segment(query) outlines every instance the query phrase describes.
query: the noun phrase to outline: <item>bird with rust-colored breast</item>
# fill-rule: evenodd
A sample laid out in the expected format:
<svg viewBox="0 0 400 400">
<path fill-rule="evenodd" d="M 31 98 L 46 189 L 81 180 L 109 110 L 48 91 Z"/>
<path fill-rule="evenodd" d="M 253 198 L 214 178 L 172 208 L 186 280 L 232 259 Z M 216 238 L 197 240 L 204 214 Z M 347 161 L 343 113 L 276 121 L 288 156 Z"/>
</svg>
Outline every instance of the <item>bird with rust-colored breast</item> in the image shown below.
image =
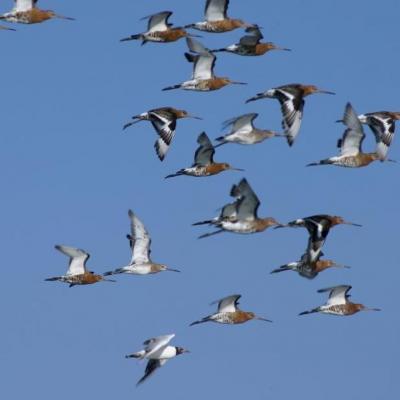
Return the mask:
<svg viewBox="0 0 400 400">
<path fill-rule="evenodd" d="M 246 101 L 246 103 L 266 98 L 273 98 L 278 100 L 281 106 L 281 111 L 283 116 L 282 123 L 282 127 L 286 136 L 289 146 L 292 146 L 300 130 L 305 102 L 304 97 L 317 93 L 329 94 L 333 95 L 333 92 L 320 89 L 313 85 L 305 85 L 296 83 L 294 84 L 289 84 L 267 90 L 267 91 L 260 93 Z"/>
<path fill-rule="evenodd" d="M 186 39 L 189 50 L 192 52 L 184 54 L 188 62 L 193 63 L 193 71 L 191 79 L 182 83 L 164 88 L 163 91 L 178 89 L 197 91 L 212 91 L 220 89 L 229 84 L 238 84 L 243 85 L 246 83 L 231 80 L 230 78 L 224 77 L 217 77 L 213 72 L 216 60 L 216 56 L 206 48 L 199 42 L 189 37 Z"/>
<path fill-rule="evenodd" d="M 124 38 L 119 41 L 141 40 L 143 45 L 149 42 L 163 43 L 174 42 L 180 39 L 185 37 L 190 36 L 184 28 L 180 27 L 173 27 L 171 23 L 167 22 L 173 13 L 170 11 L 164 11 L 155 14 L 144 17 L 142 20 L 148 19 L 148 25 L 147 32 L 132 35 L 128 37 Z"/>
<path fill-rule="evenodd" d="M 160 137 L 157 140 L 154 145 L 157 155 L 161 161 L 163 161 L 175 134 L 176 125 L 178 119 L 188 118 L 201 119 L 188 113 L 187 111 L 177 109 L 170 107 L 163 107 L 159 108 L 153 109 L 138 115 L 133 116 L 131 121 L 125 124 L 123 128 L 124 130 L 129 127 L 141 121 L 150 121 L 157 133 Z"/>
<path fill-rule="evenodd" d="M 143 344 L 145 347 L 144 349 L 132 354 L 126 355 L 125 358 L 135 358 L 140 360 L 147 359 L 148 361 L 146 367 L 144 376 L 136 384 L 139 385 L 149 378 L 155 371 L 164 365 L 167 361 L 176 357 L 177 356 L 185 353 L 189 353 L 189 351 L 181 347 L 168 345 L 169 343 L 175 336 L 175 334 L 166 335 L 160 336 L 146 340 Z"/>
<path fill-rule="evenodd" d="M 257 212 L 260 202 L 257 196 L 245 178 L 243 178 L 237 185 L 233 185 L 230 194 L 237 199 L 234 203 L 230 203 L 223 207 L 221 213 L 218 217 L 208 220 L 195 223 L 192 225 L 201 225 L 206 224 L 217 227 L 218 230 L 198 236 L 203 238 L 215 235 L 224 232 L 231 232 L 243 234 L 262 232 L 268 228 L 274 226 L 282 225 L 273 217 L 259 218 Z"/>
<path fill-rule="evenodd" d="M 248 35 L 244 35 L 239 41 L 239 43 L 233 44 L 228 46 L 224 48 L 213 50 L 213 52 L 226 52 L 235 54 L 243 56 L 259 56 L 263 55 L 272 50 L 291 51 L 290 49 L 278 46 L 271 42 L 260 42 L 264 37 L 261 32 L 259 25 L 255 25 L 250 27 L 246 28 Z"/>
<path fill-rule="evenodd" d="M 69 263 L 68 269 L 65 275 L 56 277 L 48 278 L 44 280 L 49 281 L 58 281 L 68 283 L 70 287 L 77 285 L 84 285 L 93 284 L 101 281 L 114 282 L 116 281 L 107 279 L 100 275 L 87 270 L 86 263 L 90 256 L 87 252 L 81 249 L 76 248 L 62 245 L 56 245 L 55 248 L 62 253 L 70 258 Z"/>
<path fill-rule="evenodd" d="M 214 147 L 217 147 L 229 143 L 235 143 L 243 145 L 247 145 L 260 143 L 265 140 L 274 137 L 285 137 L 285 135 L 277 133 L 275 131 L 259 129 L 254 126 L 254 120 L 258 117 L 258 113 L 249 113 L 231 119 L 224 122 L 223 129 L 230 127 L 232 128 L 229 133 L 214 140 L 221 142 Z"/>
<path fill-rule="evenodd" d="M 269 322 L 273 322 L 268 319 L 258 316 L 253 312 L 244 311 L 240 310 L 238 306 L 241 295 L 239 294 L 235 294 L 223 298 L 210 304 L 218 304 L 218 308 L 216 313 L 212 314 L 190 324 L 191 326 L 207 322 L 213 322 L 223 324 L 241 324 L 247 322 L 251 320 L 260 320 Z"/>
<path fill-rule="evenodd" d="M 301 312 L 299 315 L 305 315 L 318 312 L 321 313 L 336 315 L 341 316 L 347 316 L 352 315 L 360 311 L 382 311 L 378 308 L 369 308 L 362 304 L 350 302 L 349 299 L 350 295 L 347 293 L 351 290 L 352 286 L 348 285 L 341 285 L 318 290 L 318 293 L 323 293 L 328 292 L 329 294 L 328 300 L 326 304 L 320 306 L 308 311 Z"/>
<path fill-rule="evenodd" d="M 373 152 L 365 153 L 362 150 L 362 144 L 366 136 L 361 123 L 355 111 L 350 103 L 346 103 L 345 112 L 342 121 L 345 124 L 346 128 L 342 138 L 338 141 L 337 146 L 340 150 L 340 154 L 320 161 L 308 164 L 307 166 L 332 165 L 349 168 L 358 168 L 367 166 L 375 161 L 394 161 L 386 158 L 386 152 L 378 151 L 378 149 L 382 149 L 387 145 L 383 142 L 384 138 L 379 135 L 375 135 L 377 150 Z"/>
<path fill-rule="evenodd" d="M 104 273 L 105 276 L 120 274 L 125 273 L 123 274 L 145 275 L 158 273 L 164 271 L 181 272 L 178 270 L 170 268 L 163 264 L 155 263 L 151 260 L 150 255 L 151 238 L 144 225 L 140 219 L 134 214 L 132 210 L 128 210 L 128 214 L 130 221 L 131 233 L 127 235 L 130 245 L 132 255 L 129 265 L 110 271 Z"/>
<path fill-rule="evenodd" d="M 214 162 L 213 157 L 215 153 L 215 149 L 206 133 L 202 132 L 198 137 L 197 142 L 199 146 L 195 153 L 194 162 L 192 166 L 188 168 L 184 168 L 180 170 L 174 174 L 168 175 L 164 178 L 169 178 L 184 175 L 198 177 L 205 177 L 218 174 L 224 171 L 230 170 L 239 171 L 244 171 L 241 169 L 232 167 L 229 163 L 222 163 Z"/>
<path fill-rule="evenodd" d="M 185 26 L 185 28 L 190 28 L 202 31 L 213 33 L 219 33 L 228 32 L 238 28 L 244 28 L 253 26 L 253 24 L 249 24 L 240 19 L 235 19 L 229 18 L 227 14 L 227 10 L 229 5 L 229 0 L 207 0 L 206 2 L 204 14 L 205 14 L 205 20 L 203 21 L 191 24 Z"/>
<path fill-rule="evenodd" d="M 55 18 L 70 20 L 74 20 L 74 18 L 67 17 L 57 14 L 51 10 L 42 10 L 36 7 L 37 0 L 14 0 L 14 7 L 11 11 L 0 16 L 0 20 L 4 20 L 8 22 L 30 24 L 40 23 L 50 19 Z"/>
<path fill-rule="evenodd" d="M 350 268 L 350 267 L 334 262 L 336 261 L 325 259 L 320 259 L 323 255 L 322 248 L 324 244 L 324 240 L 313 240 L 313 233 L 310 233 L 308 241 L 307 249 L 301 257 L 299 261 L 293 262 L 283 265 L 278 268 L 271 271 L 271 274 L 287 271 L 293 271 L 298 273 L 302 277 L 309 279 L 313 279 L 321 272 L 329 268 L 335 267 L 338 268 Z"/>
</svg>

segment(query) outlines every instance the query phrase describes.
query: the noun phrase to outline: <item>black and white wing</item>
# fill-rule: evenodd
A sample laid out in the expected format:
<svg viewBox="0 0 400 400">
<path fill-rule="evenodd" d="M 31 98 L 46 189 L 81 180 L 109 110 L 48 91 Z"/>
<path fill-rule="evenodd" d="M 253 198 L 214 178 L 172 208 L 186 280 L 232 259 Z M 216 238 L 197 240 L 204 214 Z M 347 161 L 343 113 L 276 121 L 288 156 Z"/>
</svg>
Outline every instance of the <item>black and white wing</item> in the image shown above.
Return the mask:
<svg viewBox="0 0 400 400">
<path fill-rule="evenodd" d="M 241 298 L 241 294 L 234 294 L 213 302 L 210 304 L 214 304 L 218 303 L 218 312 L 235 312 L 239 303 L 239 299 Z"/>
<path fill-rule="evenodd" d="M 56 245 L 55 248 L 70 258 L 69 263 L 68 269 L 66 273 L 67 276 L 71 276 L 84 274 L 87 270 L 85 265 L 90 256 L 87 252 L 81 249 L 62 245 Z"/>
<path fill-rule="evenodd" d="M 141 379 L 137 382 L 137 386 L 141 384 L 151 376 L 156 370 L 164 365 L 168 360 L 166 359 L 150 359 L 147 364 L 146 366 L 145 373 Z"/>
<path fill-rule="evenodd" d="M 145 353 L 144 357 L 149 357 L 155 353 L 165 348 L 175 335 L 176 334 L 170 334 L 168 335 L 164 335 L 152 338 L 147 340 L 143 343 L 145 347 Z"/>
<path fill-rule="evenodd" d="M 215 150 L 209 138 L 205 132 L 202 132 L 199 136 L 197 140 L 199 146 L 195 153 L 194 161 L 194 165 L 202 166 L 206 166 L 213 163 L 213 157 Z"/>
<path fill-rule="evenodd" d="M 281 105 L 281 110 L 283 118 L 282 121 L 282 127 L 287 138 L 289 146 L 292 146 L 299 132 L 301 125 L 303 115 L 303 111 L 305 102 L 302 96 L 296 93 L 292 93 L 283 89 L 277 88 L 275 91 L 275 95 L 279 101 Z"/>
<path fill-rule="evenodd" d="M 343 156 L 356 156 L 361 150 L 361 146 L 363 141 L 365 137 L 363 130 L 362 125 L 350 103 L 347 103 L 346 106 L 343 121 L 347 128 L 344 133 L 342 138 L 338 142 L 338 148 L 340 148 L 340 154 Z"/>
<path fill-rule="evenodd" d="M 153 110 L 149 112 L 150 120 L 154 128 L 162 139 L 169 146 L 175 134 L 176 124 L 176 118 L 171 114 L 167 112 L 157 112 L 157 110 Z"/>
<path fill-rule="evenodd" d="M 146 263 L 150 262 L 150 250 L 151 240 L 149 235 L 143 224 L 139 219 L 133 212 L 132 210 L 129 210 L 128 213 L 131 223 L 131 233 L 129 236 L 132 253 L 130 265 Z"/>
<path fill-rule="evenodd" d="M 328 300 L 326 304 L 329 305 L 342 305 L 347 303 L 347 300 L 349 296 L 348 293 L 351 290 L 352 286 L 348 285 L 338 285 L 340 286 L 331 287 L 323 289 L 318 290 L 318 294 L 319 293 L 329 292 L 329 296 Z"/>
<path fill-rule="evenodd" d="M 205 17 L 206 21 L 212 22 L 213 21 L 218 21 L 226 19 L 227 15 L 227 9 L 229 4 L 229 0 L 208 0 L 206 1 L 205 12 Z"/>
</svg>

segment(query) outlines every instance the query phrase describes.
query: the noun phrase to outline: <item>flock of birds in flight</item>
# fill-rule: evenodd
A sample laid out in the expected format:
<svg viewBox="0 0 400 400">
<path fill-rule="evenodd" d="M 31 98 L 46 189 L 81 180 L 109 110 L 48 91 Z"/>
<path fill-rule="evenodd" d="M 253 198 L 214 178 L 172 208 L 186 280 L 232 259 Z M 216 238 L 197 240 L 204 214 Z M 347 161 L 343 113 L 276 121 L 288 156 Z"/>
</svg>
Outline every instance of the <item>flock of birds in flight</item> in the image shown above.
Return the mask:
<svg viewBox="0 0 400 400">
<path fill-rule="evenodd" d="M 143 44 L 150 42 L 166 43 L 186 38 L 189 51 L 185 55 L 188 62 L 193 63 L 193 71 L 190 80 L 162 89 L 167 90 L 180 89 L 198 91 L 211 91 L 220 89 L 229 84 L 245 84 L 226 77 L 219 77 L 214 74 L 217 52 L 226 52 L 244 56 L 261 56 L 272 50 L 290 51 L 269 42 L 262 42 L 263 36 L 258 25 L 231 18 L 227 14 L 229 0 L 206 0 L 205 20 L 182 27 L 175 27 L 168 21 L 173 12 L 165 11 L 144 18 L 148 20 L 148 28 L 146 32 L 129 36 L 120 41 L 141 40 Z M 259 218 L 257 212 L 261 202 L 245 178 L 231 187 L 230 195 L 234 200 L 223 206 L 218 217 L 192 224 L 212 226 L 216 229 L 198 237 L 203 238 L 226 232 L 245 234 L 261 232 L 270 227 L 279 228 L 305 228 L 308 233 L 307 248 L 298 261 L 288 263 L 270 272 L 274 274 L 286 271 L 294 271 L 304 278 L 313 279 L 321 272 L 330 267 L 349 268 L 330 260 L 324 259 L 322 250 L 330 230 L 337 225 L 344 224 L 356 226 L 360 225 L 346 221 L 341 216 L 315 215 L 282 224 L 271 217 Z M 202 131 L 197 140 L 199 146 L 195 153 L 193 165 L 166 176 L 168 178 L 184 175 L 199 177 L 214 175 L 227 170 L 241 170 L 226 163 L 214 162 L 215 147 L 231 143 L 246 145 L 256 144 L 273 137 L 285 137 L 289 146 L 293 145 L 300 130 L 306 96 L 318 93 L 335 94 L 312 85 L 306 85 L 295 83 L 273 88 L 248 99 L 246 103 L 266 98 L 272 98 L 280 101 L 283 133 L 255 128 L 254 121 L 259 114 L 249 113 L 227 120 L 224 126 L 232 128 L 229 133 L 216 139 L 218 143 L 213 145 L 206 133 Z M 357 115 L 351 104 L 347 102 L 342 122 L 346 127 L 342 137 L 338 142 L 339 154 L 308 165 L 332 165 L 355 168 L 366 166 L 374 161 L 394 161 L 386 157 L 395 132 L 395 121 L 400 119 L 400 112 L 381 111 Z M 87 269 L 86 264 L 90 256 L 85 250 L 58 244 L 56 249 L 69 257 L 69 266 L 65 275 L 49 278 L 45 280 L 65 282 L 70 286 L 91 284 L 103 281 L 109 282 L 114 280 L 106 277 L 122 274 L 149 275 L 165 271 L 180 272 L 163 264 L 153 262 L 150 256 L 151 239 L 144 225 L 133 212 L 129 210 L 131 232 L 127 236 L 132 254 L 128 265 L 98 275 Z M 125 125 L 125 129 L 140 121 L 150 121 L 158 136 L 155 147 L 159 159 L 163 161 L 175 135 L 177 120 L 185 118 L 199 118 L 185 111 L 169 107 L 160 107 L 135 116 Z M 189 351 L 181 347 L 169 345 L 175 334 L 154 337 L 144 342 L 145 349 L 125 357 L 148 360 L 144 375 L 137 384 L 142 383 L 157 369 L 173 358 Z M 380 311 L 349 300 L 350 285 L 340 285 L 319 290 L 318 293 L 329 293 L 326 304 L 298 314 L 303 315 L 317 312 L 338 315 L 352 315 L 360 311 Z M 241 324 L 253 319 L 271 321 L 252 312 L 239 310 L 238 303 L 241 295 L 235 294 L 218 300 L 217 312 L 192 323 L 194 325 L 209 322 L 228 324 Z M 11 11 L 0 16 L 0 20 L 15 23 L 35 24 L 52 18 L 73 19 L 36 7 L 37 0 L 14 0 L 15 4 Z M 238 28 L 244 28 L 246 33 L 237 43 L 220 49 L 211 50 L 202 45 L 189 30 L 218 33 L 231 31 Z M 362 145 L 365 135 L 362 124 L 368 125 L 374 135 L 376 143 L 375 151 L 367 153 L 362 152 Z M 1 30 L 15 30 L 8 27 L 0 26 Z"/>
</svg>

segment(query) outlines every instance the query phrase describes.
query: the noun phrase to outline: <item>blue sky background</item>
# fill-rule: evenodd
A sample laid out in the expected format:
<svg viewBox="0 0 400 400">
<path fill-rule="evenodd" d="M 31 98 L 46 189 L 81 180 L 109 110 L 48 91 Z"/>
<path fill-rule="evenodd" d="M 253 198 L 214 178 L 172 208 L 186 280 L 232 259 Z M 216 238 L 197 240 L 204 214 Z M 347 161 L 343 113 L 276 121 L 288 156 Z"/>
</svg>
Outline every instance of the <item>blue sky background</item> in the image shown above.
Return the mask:
<svg viewBox="0 0 400 400">
<path fill-rule="evenodd" d="M 359 113 L 382 110 L 400 111 L 398 19 L 400 4 L 397 0 L 377 2 L 347 1 L 345 5 L 333 0 L 231 1 L 230 15 L 263 25 L 265 38 L 294 51 L 274 52 L 254 59 L 221 53 L 216 64 L 216 74 L 247 82 L 248 86 L 231 86 L 214 93 L 162 92 L 161 88 L 188 79 L 192 67 L 184 60 L 185 42 L 141 45 L 137 42 L 119 43 L 119 39 L 146 29 L 140 17 L 166 9 L 175 11 L 171 21 L 178 25 L 202 20 L 203 2 L 120 0 L 116 2 L 43 0 L 38 5 L 78 19 L 74 22 L 52 21 L 36 26 L 17 25 L 18 32 L 0 31 L 2 62 L 0 155 L 2 272 L 0 283 L 1 314 L 0 349 L 1 398 L 13 399 L 32 398 L 65 400 L 72 398 L 119 399 L 169 397 L 179 400 L 209 397 L 268 399 L 308 398 L 395 399 L 399 394 L 400 320 L 398 309 L 399 256 L 398 245 L 399 165 L 379 162 L 359 171 L 332 167 L 304 168 L 307 163 L 336 154 L 336 143 L 344 128 L 333 121 L 341 117 L 347 100 Z M 260 214 L 284 221 L 319 213 L 337 214 L 364 226 L 360 228 L 341 226 L 331 232 L 324 250 L 326 257 L 351 266 L 352 270 L 329 270 L 310 282 L 292 273 L 269 275 L 270 270 L 300 257 L 306 245 L 306 231 L 288 229 L 247 236 L 225 234 L 200 241 L 195 238 L 206 230 L 190 224 L 215 215 L 217 208 L 229 201 L 229 188 L 245 175 L 261 200 Z M 212 139 L 221 135 L 221 122 L 244 112 L 259 112 L 258 127 L 280 129 L 281 118 L 278 101 L 266 100 L 245 105 L 244 100 L 265 89 L 293 82 L 309 83 L 337 92 L 336 96 L 317 95 L 307 98 L 302 129 L 292 149 L 279 137 L 252 147 L 227 145 L 218 149 L 215 158 L 245 169 L 246 173 L 230 172 L 204 179 L 181 177 L 165 181 L 162 177 L 192 163 L 198 133 L 205 130 Z M 182 274 L 164 273 L 148 277 L 120 276 L 117 284 L 106 283 L 70 289 L 64 284 L 44 282 L 44 278 L 64 273 L 68 260 L 53 248 L 58 243 L 81 247 L 92 254 L 88 266 L 99 273 L 125 264 L 129 259 L 127 209 L 132 208 L 144 222 L 153 238 L 153 259 L 182 270 Z M 149 123 L 142 123 L 123 132 L 121 127 L 134 114 L 165 105 L 183 108 L 205 119 L 179 121 L 177 134 L 164 163 L 159 162 L 152 147 L 156 137 Z M 191 349 L 191 353 L 171 361 L 139 389 L 134 388 L 146 365 L 124 359 L 125 354 L 140 349 L 142 341 L 150 337 L 175 332 L 174 344 Z M 326 298 L 315 290 L 342 283 L 353 285 L 353 300 L 384 309 L 382 313 L 361 313 L 349 318 L 315 315 L 298 318 L 297 313 L 323 303 Z M 188 328 L 189 323 L 214 311 L 211 301 L 232 293 L 242 293 L 241 307 L 272 319 L 274 324 L 255 321 L 239 326 L 204 325 Z M 203 34 L 203 43 L 213 49 L 236 42 L 243 33 L 239 30 L 222 35 Z M 400 142 L 396 138 L 389 154 L 400 161 Z M 375 143 L 368 129 L 365 149 L 372 149 Z M 1 2 L 0 11 L 5 12 L 13 6 L 11 0 Z"/>
</svg>

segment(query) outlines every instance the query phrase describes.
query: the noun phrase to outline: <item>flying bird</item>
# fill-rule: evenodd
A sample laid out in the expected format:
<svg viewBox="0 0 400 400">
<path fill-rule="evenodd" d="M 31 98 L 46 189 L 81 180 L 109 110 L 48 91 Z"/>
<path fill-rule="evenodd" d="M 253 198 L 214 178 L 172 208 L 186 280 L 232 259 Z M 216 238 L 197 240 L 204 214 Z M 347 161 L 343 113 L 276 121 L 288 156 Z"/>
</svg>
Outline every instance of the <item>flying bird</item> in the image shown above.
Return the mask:
<svg viewBox="0 0 400 400">
<path fill-rule="evenodd" d="M 253 25 L 255 26 L 248 27 L 245 31 L 250 34 L 242 36 L 239 42 L 228 46 L 224 48 L 213 50 L 213 52 L 227 52 L 243 56 L 259 56 L 263 55 L 272 50 L 292 51 L 287 48 L 280 47 L 271 42 L 260 42 L 264 38 L 258 25 Z"/>
<path fill-rule="evenodd" d="M 381 112 L 374 112 L 358 115 L 358 118 L 362 124 L 367 124 L 370 128 L 374 134 L 377 145 L 376 151 L 381 161 L 386 160 L 388 151 L 393 139 L 395 131 L 395 121 L 400 119 L 400 112 L 379 111 Z"/>
<path fill-rule="evenodd" d="M 318 290 L 318 293 L 322 293 L 329 292 L 329 297 L 327 303 L 323 305 L 313 309 L 309 311 L 304 311 L 298 315 L 304 315 L 317 312 L 335 315 L 343 316 L 352 315 L 360 311 L 381 311 L 377 308 L 369 308 L 363 305 L 364 304 L 353 303 L 349 301 L 350 295 L 347 293 L 351 290 L 352 286 L 348 285 L 341 285 Z"/>
<path fill-rule="evenodd" d="M 284 137 L 286 136 L 270 130 L 263 130 L 254 127 L 254 120 L 258 117 L 258 113 L 249 113 L 231 119 L 224 122 L 223 129 L 231 127 L 231 131 L 227 134 L 215 139 L 220 143 L 215 146 L 216 147 L 229 143 L 235 143 L 244 145 L 260 143 L 266 139 L 274 137 Z"/>
<path fill-rule="evenodd" d="M 236 201 L 234 203 L 230 203 L 223 207 L 220 216 L 210 220 L 198 222 L 192 225 L 210 224 L 220 229 L 202 235 L 198 238 L 203 238 L 218 234 L 226 231 L 244 234 L 248 234 L 252 233 L 261 232 L 272 226 L 282 225 L 272 217 L 262 218 L 258 217 L 257 212 L 260 202 L 257 196 L 245 178 L 243 178 L 238 185 L 234 185 L 231 190 L 231 196 L 235 197 Z M 224 216 L 224 214 L 228 214 L 228 216 Z"/>
<path fill-rule="evenodd" d="M 218 308 L 216 313 L 212 314 L 190 324 L 190 326 L 207 322 L 214 322 L 222 324 L 241 324 L 253 319 L 271 322 L 270 320 L 256 315 L 252 312 L 243 311 L 238 308 L 239 300 L 242 296 L 239 294 L 235 294 L 223 298 L 210 304 L 214 304 L 218 303 Z"/>
<path fill-rule="evenodd" d="M 224 77 L 217 77 L 213 72 L 216 60 L 216 56 L 206 48 L 199 42 L 189 37 L 186 39 L 188 47 L 191 53 L 185 53 L 185 56 L 188 62 L 193 63 L 193 71 L 191 79 L 182 83 L 164 88 L 164 91 L 169 90 L 180 89 L 196 91 L 212 91 L 220 89 L 229 84 L 238 84 L 243 85 L 246 83 L 231 80 L 230 78 Z"/>
<path fill-rule="evenodd" d="M 254 25 L 249 24 L 240 19 L 232 19 L 227 16 L 227 11 L 229 4 L 229 0 L 207 0 L 205 8 L 205 21 L 195 23 L 191 24 L 185 26 L 185 28 L 190 28 L 202 31 L 213 33 L 221 33 L 231 31 L 238 28 L 245 27 L 249 27 Z"/>
<path fill-rule="evenodd" d="M 69 264 L 68 269 L 65 275 L 56 277 L 48 278 L 44 280 L 49 281 L 58 281 L 68 283 L 70 288 L 76 285 L 82 285 L 93 284 L 101 281 L 116 282 L 112 280 L 106 279 L 101 275 L 99 275 L 87 270 L 86 263 L 90 256 L 87 252 L 81 249 L 76 248 L 62 245 L 56 245 L 55 248 L 59 251 L 65 255 L 69 257 Z"/>
<path fill-rule="evenodd" d="M 141 121 L 150 121 L 160 138 L 156 141 L 154 145 L 157 155 L 161 161 L 163 161 L 175 134 L 176 124 L 178 119 L 187 118 L 202 119 L 188 113 L 187 111 L 177 109 L 170 107 L 160 107 L 162 108 L 153 109 L 138 115 L 133 116 L 131 121 L 124 125 L 123 130 Z"/>
<path fill-rule="evenodd" d="M 173 174 L 167 176 L 164 178 L 169 178 L 184 175 L 192 176 L 197 177 L 204 177 L 218 174 L 221 172 L 228 170 L 243 171 L 242 169 L 234 168 L 230 164 L 226 163 L 220 163 L 214 162 L 213 158 L 215 151 L 215 149 L 206 133 L 202 132 L 198 137 L 197 142 L 199 146 L 195 153 L 194 162 L 192 166 L 188 168 L 184 168 Z"/>
<path fill-rule="evenodd" d="M 53 11 L 49 10 L 42 10 L 36 7 L 37 0 L 14 0 L 15 5 L 11 11 L 0 16 L 0 20 L 4 20 L 8 22 L 30 24 L 40 23 L 45 21 L 49 19 L 56 18 L 70 20 L 74 20 L 74 18 L 67 17 L 57 14 Z"/>
<path fill-rule="evenodd" d="M 344 116 L 342 121 L 347 126 L 342 138 L 338 141 L 337 146 L 340 150 L 340 154 L 314 163 L 308 164 L 307 166 L 329 165 L 333 165 L 350 168 L 358 168 L 366 166 L 375 161 L 379 160 L 383 161 L 382 156 L 377 151 L 370 153 L 364 153 L 362 150 L 362 144 L 365 138 L 365 134 L 361 123 L 355 111 L 350 103 L 346 103 Z M 377 142 L 377 148 L 382 148 L 381 143 L 383 139 L 376 136 Z M 392 161 L 394 160 L 387 159 L 387 161 Z"/>
<path fill-rule="evenodd" d="M 142 46 L 148 42 L 156 42 L 160 43 L 173 42 L 178 40 L 189 35 L 184 28 L 180 27 L 173 27 L 172 24 L 167 21 L 173 13 L 170 11 L 164 11 L 142 18 L 142 20 L 148 19 L 148 25 L 147 32 L 132 35 L 128 37 L 122 39 L 119 41 L 142 40 Z"/>
<path fill-rule="evenodd" d="M 131 233 L 127 235 L 130 245 L 132 253 L 129 265 L 117 269 L 113 271 L 109 271 L 103 274 L 106 276 L 124 273 L 130 274 L 143 275 L 153 274 L 164 271 L 181 272 L 177 270 L 169 268 L 165 265 L 152 262 L 150 257 L 151 249 L 150 251 L 151 239 L 144 225 L 134 213 L 132 210 L 128 210 L 128 215 L 130 219 Z"/>
<path fill-rule="evenodd" d="M 304 85 L 296 83 L 282 86 L 270 89 L 262 93 L 258 93 L 255 97 L 248 99 L 246 103 L 265 98 L 273 98 L 278 100 L 281 106 L 281 111 L 283 116 L 282 127 L 286 135 L 289 146 L 292 146 L 300 130 L 305 102 L 304 97 L 312 94 L 319 93 L 330 94 L 332 95 L 336 93 L 320 89 L 313 85 Z"/>
<path fill-rule="evenodd" d="M 174 333 L 169 335 L 160 336 L 147 340 L 142 344 L 146 347 L 138 352 L 125 356 L 126 358 L 149 359 L 146 367 L 144 376 L 136 384 L 139 385 L 152 375 L 157 369 L 161 367 L 169 360 L 181 354 L 188 353 L 190 352 L 182 347 L 172 346 L 168 343 L 175 337 Z"/>
</svg>

